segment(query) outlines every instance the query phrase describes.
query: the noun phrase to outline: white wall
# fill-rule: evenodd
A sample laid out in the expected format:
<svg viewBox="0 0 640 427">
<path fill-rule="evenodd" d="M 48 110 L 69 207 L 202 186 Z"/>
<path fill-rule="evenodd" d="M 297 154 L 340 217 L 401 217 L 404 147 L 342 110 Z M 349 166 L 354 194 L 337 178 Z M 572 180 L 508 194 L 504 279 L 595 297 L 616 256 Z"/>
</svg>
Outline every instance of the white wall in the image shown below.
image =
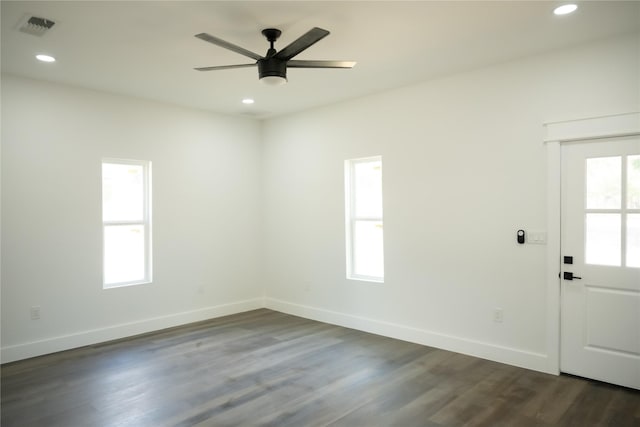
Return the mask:
<svg viewBox="0 0 640 427">
<path fill-rule="evenodd" d="M 558 315 L 547 310 L 545 245 L 516 245 L 516 230 L 546 231 L 546 164 L 543 123 L 640 110 L 639 38 L 634 36 L 567 50 L 474 71 L 317 110 L 268 121 L 264 128 L 265 269 L 267 280 L 267 307 L 544 371 L 553 371 L 547 348 L 546 324 L 548 316 Z M 382 154 L 385 228 L 385 284 L 345 280 L 343 160 Z M 495 307 L 504 309 L 504 323 L 493 323 L 492 314 Z"/>
<path fill-rule="evenodd" d="M 254 120 L 215 115 L 141 100 L 3 75 L 2 86 L 2 362 L 262 306 L 263 288 L 259 272 L 261 220 L 260 187 L 261 161 L 260 124 Z M 101 271 L 101 159 L 105 157 L 151 160 L 153 165 L 153 245 L 154 279 L 152 284 L 103 290 Z M 30 320 L 30 306 L 41 306 L 41 321 Z"/>
<path fill-rule="evenodd" d="M 548 122 L 640 110 L 639 43 L 637 35 L 487 68 L 266 122 L 217 115 L 135 99 L 8 76 L 2 76 L 2 362 L 262 306 L 265 290 L 267 307 L 540 370 L 549 370 L 546 328 L 548 316 L 545 276 L 545 246 L 515 244 L 516 229 L 546 230 L 546 162 L 542 124 Z M 145 159 L 153 161 L 154 207 L 154 284 L 109 290 L 101 289 L 100 160 L 103 156 Z M 345 280 L 343 160 L 379 154 L 383 156 L 386 274 L 384 285 Z M 41 305 L 42 320 L 29 320 L 29 306 Z M 504 308 L 504 324 L 492 322 L 492 309 Z"/>
</svg>

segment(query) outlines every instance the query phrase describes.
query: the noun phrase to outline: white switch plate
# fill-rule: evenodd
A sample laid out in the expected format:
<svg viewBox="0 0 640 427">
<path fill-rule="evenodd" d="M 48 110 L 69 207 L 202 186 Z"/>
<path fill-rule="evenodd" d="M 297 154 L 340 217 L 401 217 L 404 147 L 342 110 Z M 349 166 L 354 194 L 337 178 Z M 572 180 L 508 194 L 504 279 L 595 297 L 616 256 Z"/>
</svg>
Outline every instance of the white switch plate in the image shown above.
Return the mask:
<svg viewBox="0 0 640 427">
<path fill-rule="evenodd" d="M 536 244 L 545 245 L 547 242 L 547 235 L 546 231 L 531 231 L 527 233 L 527 243 L 532 244 Z"/>
</svg>

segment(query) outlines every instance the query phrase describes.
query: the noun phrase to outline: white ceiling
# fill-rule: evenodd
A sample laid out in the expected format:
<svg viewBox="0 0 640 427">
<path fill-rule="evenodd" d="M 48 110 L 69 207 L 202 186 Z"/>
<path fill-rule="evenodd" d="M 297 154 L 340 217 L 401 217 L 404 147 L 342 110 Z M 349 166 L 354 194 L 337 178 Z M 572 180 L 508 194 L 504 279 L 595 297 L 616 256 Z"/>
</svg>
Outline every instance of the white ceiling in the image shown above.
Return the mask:
<svg viewBox="0 0 640 427">
<path fill-rule="evenodd" d="M 137 1 L 40 1 L 1 1 L 1 63 L 3 72 L 199 108 L 222 113 L 269 117 L 303 110 L 488 65 L 621 34 L 640 31 L 640 1 L 582 1 L 576 13 L 561 17 L 552 15 L 553 7 L 566 2 L 552 1 L 468 2 L 446 1 L 373 1 L 276 2 L 268 1 Z M 284 31 L 275 49 L 282 48 L 314 26 L 328 29 L 332 34 L 299 55 L 295 59 L 354 60 L 359 63 L 351 70 L 289 69 L 287 85 L 269 88 L 258 82 L 257 68 L 204 72 L 195 71 L 192 67 L 250 63 L 250 59 L 195 38 L 195 34 L 205 32 L 263 55 L 269 46 L 259 31 L 272 26 Z M 17 31 L 18 25 L 28 14 L 55 20 L 55 26 L 44 36 L 38 37 Z M 33 55 L 43 52 L 56 56 L 57 62 L 50 64 L 37 62 Z M 255 98 L 255 105 L 247 106 L 239 102 L 246 97 Z"/>
</svg>

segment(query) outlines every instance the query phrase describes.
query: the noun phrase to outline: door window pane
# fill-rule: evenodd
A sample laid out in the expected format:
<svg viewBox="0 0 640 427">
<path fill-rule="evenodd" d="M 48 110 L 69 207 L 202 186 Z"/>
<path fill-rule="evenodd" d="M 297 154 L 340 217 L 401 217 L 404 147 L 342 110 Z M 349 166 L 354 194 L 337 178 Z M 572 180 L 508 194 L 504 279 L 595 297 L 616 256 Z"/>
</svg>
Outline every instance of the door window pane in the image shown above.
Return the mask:
<svg viewBox="0 0 640 427">
<path fill-rule="evenodd" d="M 383 246 L 383 227 L 382 222 L 376 221 L 355 221 L 354 240 L 355 248 L 354 253 L 354 273 L 361 276 L 376 277 L 384 277 Z"/>
<path fill-rule="evenodd" d="M 616 214 L 586 213 L 585 260 L 587 264 L 618 266 L 621 264 L 621 214 Z"/>
<path fill-rule="evenodd" d="M 630 209 L 640 209 L 640 155 L 636 155 L 634 156 L 628 156 L 627 177 L 627 190 L 628 188 L 627 207 Z"/>
<path fill-rule="evenodd" d="M 620 209 L 621 205 L 621 157 L 605 157 L 601 158 L 591 158 L 586 160 L 586 205 L 587 209 Z"/>
<path fill-rule="evenodd" d="M 640 214 L 627 214 L 627 234 L 626 263 L 627 267 L 640 267 Z"/>
<path fill-rule="evenodd" d="M 104 278 L 105 284 L 112 284 L 141 281 L 145 279 L 145 233 L 143 225 L 115 225 L 104 227 Z"/>
</svg>

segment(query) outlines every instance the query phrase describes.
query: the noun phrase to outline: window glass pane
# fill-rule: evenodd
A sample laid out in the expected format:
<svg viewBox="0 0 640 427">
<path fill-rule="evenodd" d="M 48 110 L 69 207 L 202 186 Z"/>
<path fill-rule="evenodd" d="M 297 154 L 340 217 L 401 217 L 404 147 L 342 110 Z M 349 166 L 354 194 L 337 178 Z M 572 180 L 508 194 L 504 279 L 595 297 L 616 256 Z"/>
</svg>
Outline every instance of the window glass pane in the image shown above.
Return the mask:
<svg viewBox="0 0 640 427">
<path fill-rule="evenodd" d="M 586 216 L 586 238 L 585 247 L 586 251 L 585 258 L 587 264 L 621 266 L 621 214 L 604 214 L 588 213 Z"/>
<path fill-rule="evenodd" d="M 105 284 L 113 284 L 117 283 L 141 281 L 145 279 L 145 232 L 144 225 L 113 225 L 115 226 L 104 226 L 104 278 Z"/>
<path fill-rule="evenodd" d="M 358 162 L 354 163 L 355 216 L 360 217 L 378 218 L 382 217 L 382 177 L 381 160 L 376 161 Z"/>
<path fill-rule="evenodd" d="M 589 209 L 621 209 L 621 157 L 587 158 L 586 165 L 586 207 Z"/>
<path fill-rule="evenodd" d="M 135 165 L 103 163 L 102 168 L 103 196 L 103 221 L 116 221 L 120 220 L 133 221 L 143 221 L 144 209 L 144 168 L 140 165 Z"/>
<path fill-rule="evenodd" d="M 383 249 L 383 229 L 382 222 L 376 221 L 355 221 L 354 238 L 354 273 L 357 275 L 381 278 L 384 276 Z"/>
<path fill-rule="evenodd" d="M 627 172 L 628 178 L 628 190 L 627 207 L 630 209 L 640 209 L 640 155 L 633 156 L 628 156 L 628 163 Z"/>
<path fill-rule="evenodd" d="M 640 214 L 628 214 L 627 219 L 627 234 L 626 265 L 629 267 L 640 267 Z"/>
</svg>

